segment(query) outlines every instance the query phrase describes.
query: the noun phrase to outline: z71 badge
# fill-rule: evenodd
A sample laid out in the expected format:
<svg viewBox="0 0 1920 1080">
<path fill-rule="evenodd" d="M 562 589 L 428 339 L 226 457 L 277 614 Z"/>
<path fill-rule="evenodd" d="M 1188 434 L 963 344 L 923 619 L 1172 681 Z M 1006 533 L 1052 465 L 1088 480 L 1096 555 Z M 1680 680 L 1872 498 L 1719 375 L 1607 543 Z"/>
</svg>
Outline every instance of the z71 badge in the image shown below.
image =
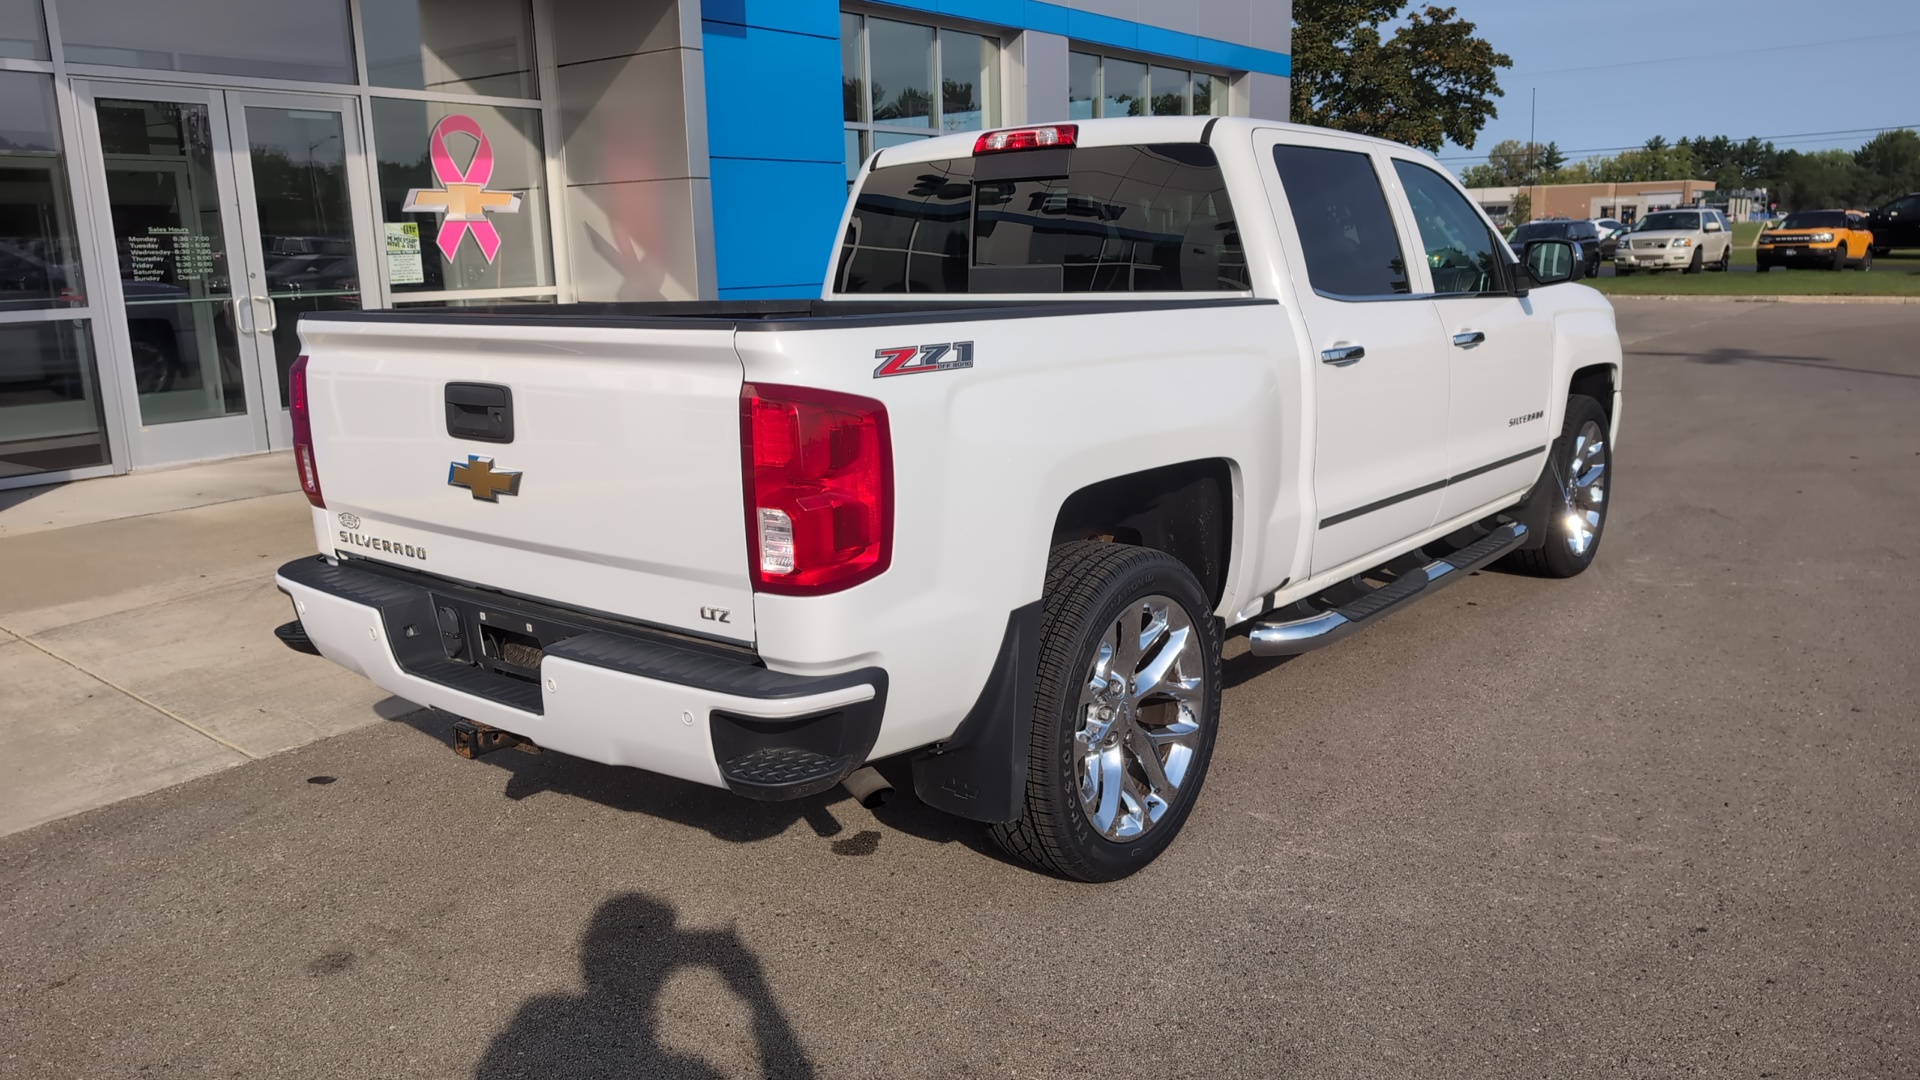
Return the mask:
<svg viewBox="0 0 1920 1080">
<path fill-rule="evenodd" d="M 874 355 L 883 361 L 874 371 L 874 378 L 967 368 L 973 367 L 973 342 L 969 341 L 880 349 Z"/>
</svg>

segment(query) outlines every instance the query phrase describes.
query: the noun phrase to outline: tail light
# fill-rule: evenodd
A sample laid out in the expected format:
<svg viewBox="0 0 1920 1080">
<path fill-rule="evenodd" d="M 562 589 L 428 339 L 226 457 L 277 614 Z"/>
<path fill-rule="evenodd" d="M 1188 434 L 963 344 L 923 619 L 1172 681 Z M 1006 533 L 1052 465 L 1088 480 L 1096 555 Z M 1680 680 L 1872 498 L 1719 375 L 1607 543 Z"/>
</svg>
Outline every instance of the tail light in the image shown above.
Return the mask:
<svg viewBox="0 0 1920 1080">
<path fill-rule="evenodd" d="M 289 409 L 295 461 L 303 491 L 312 505 L 321 508 L 325 506 L 314 453 L 309 392 L 307 374 L 309 358 L 303 355 L 298 357 L 291 367 L 289 375 Z"/>
<path fill-rule="evenodd" d="M 884 405 L 871 399 L 823 390 L 749 383 L 741 391 L 741 416 L 747 528 L 753 584 L 757 591 L 791 595 L 814 595 L 842 590 L 881 574 L 890 564 L 893 519 L 890 433 Z"/>
<path fill-rule="evenodd" d="M 975 141 L 974 154 L 1055 147 L 1072 147 L 1076 145 L 1077 126 L 1072 124 L 1058 124 L 1034 127 L 1002 130 L 984 133 Z"/>
</svg>

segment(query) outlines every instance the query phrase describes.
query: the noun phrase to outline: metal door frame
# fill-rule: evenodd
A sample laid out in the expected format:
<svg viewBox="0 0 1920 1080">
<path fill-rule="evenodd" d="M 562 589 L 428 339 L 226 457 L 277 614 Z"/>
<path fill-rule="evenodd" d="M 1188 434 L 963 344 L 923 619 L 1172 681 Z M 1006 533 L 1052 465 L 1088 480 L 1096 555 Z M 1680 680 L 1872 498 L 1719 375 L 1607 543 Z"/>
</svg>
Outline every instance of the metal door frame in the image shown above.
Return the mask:
<svg viewBox="0 0 1920 1080">
<path fill-rule="evenodd" d="M 224 94 L 237 208 L 242 224 L 242 247 L 247 275 L 253 357 L 266 442 L 262 449 L 285 450 L 292 445 L 287 411 L 279 405 L 277 360 L 271 336 L 277 325 L 265 278 L 266 269 L 245 113 L 249 107 L 335 112 L 341 117 L 343 167 L 362 308 L 387 307 L 383 269 L 385 241 L 374 229 L 377 207 L 368 183 L 365 141 L 361 130 L 359 102 L 355 96 L 304 94 L 264 90 L 225 90 Z"/>
<path fill-rule="evenodd" d="M 262 400 L 250 307 L 238 288 L 246 261 L 223 90 L 175 84 L 79 79 L 73 80 L 79 138 L 76 151 L 94 220 L 90 249 L 93 272 L 89 287 L 98 301 L 102 380 L 118 386 L 119 422 L 125 434 L 126 466 L 133 469 L 243 455 L 268 449 L 267 428 L 255 411 Z M 97 104 L 102 99 L 195 104 L 206 108 L 212 144 L 214 181 L 221 204 L 220 218 L 229 274 L 228 309 L 233 313 L 247 411 L 240 414 L 153 425 L 143 423 L 132 361 L 132 345 L 106 176 L 106 157 L 101 140 Z"/>
</svg>

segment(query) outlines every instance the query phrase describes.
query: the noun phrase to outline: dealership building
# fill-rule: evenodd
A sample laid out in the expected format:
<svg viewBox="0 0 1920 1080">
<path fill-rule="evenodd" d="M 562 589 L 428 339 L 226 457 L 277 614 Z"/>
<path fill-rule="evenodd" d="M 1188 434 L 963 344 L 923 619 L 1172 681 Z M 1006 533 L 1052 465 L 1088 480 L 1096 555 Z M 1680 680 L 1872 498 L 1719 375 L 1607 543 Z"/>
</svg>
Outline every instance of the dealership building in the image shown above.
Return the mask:
<svg viewBox="0 0 1920 1080">
<path fill-rule="evenodd" d="M 850 177 L 872 151 L 945 132 L 1102 116 L 1177 114 L 1287 116 L 1291 10 L 1288 0 L 898 0 L 888 3 L 811 0 L 0 0 L 0 489 L 268 451 L 290 443 L 285 393 L 303 311 L 510 302 L 785 298 L 818 295 Z"/>
</svg>

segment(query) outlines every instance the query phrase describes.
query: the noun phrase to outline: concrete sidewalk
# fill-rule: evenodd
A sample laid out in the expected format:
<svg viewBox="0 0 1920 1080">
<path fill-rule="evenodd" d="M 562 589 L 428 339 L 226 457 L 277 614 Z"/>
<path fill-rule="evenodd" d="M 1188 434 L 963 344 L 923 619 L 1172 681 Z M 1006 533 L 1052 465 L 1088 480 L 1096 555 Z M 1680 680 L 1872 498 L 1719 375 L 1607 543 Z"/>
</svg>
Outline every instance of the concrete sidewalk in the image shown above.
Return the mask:
<svg viewBox="0 0 1920 1080">
<path fill-rule="evenodd" d="M 296 488 L 291 460 L 280 455 L 0 493 L 0 718 L 0 740 L 6 747 L 0 792 L 0 836 L 209 773 L 416 709 L 323 660 L 290 652 L 273 639 L 272 628 L 290 618 L 290 606 L 271 583 L 274 568 L 314 549 L 308 507 Z"/>
</svg>

